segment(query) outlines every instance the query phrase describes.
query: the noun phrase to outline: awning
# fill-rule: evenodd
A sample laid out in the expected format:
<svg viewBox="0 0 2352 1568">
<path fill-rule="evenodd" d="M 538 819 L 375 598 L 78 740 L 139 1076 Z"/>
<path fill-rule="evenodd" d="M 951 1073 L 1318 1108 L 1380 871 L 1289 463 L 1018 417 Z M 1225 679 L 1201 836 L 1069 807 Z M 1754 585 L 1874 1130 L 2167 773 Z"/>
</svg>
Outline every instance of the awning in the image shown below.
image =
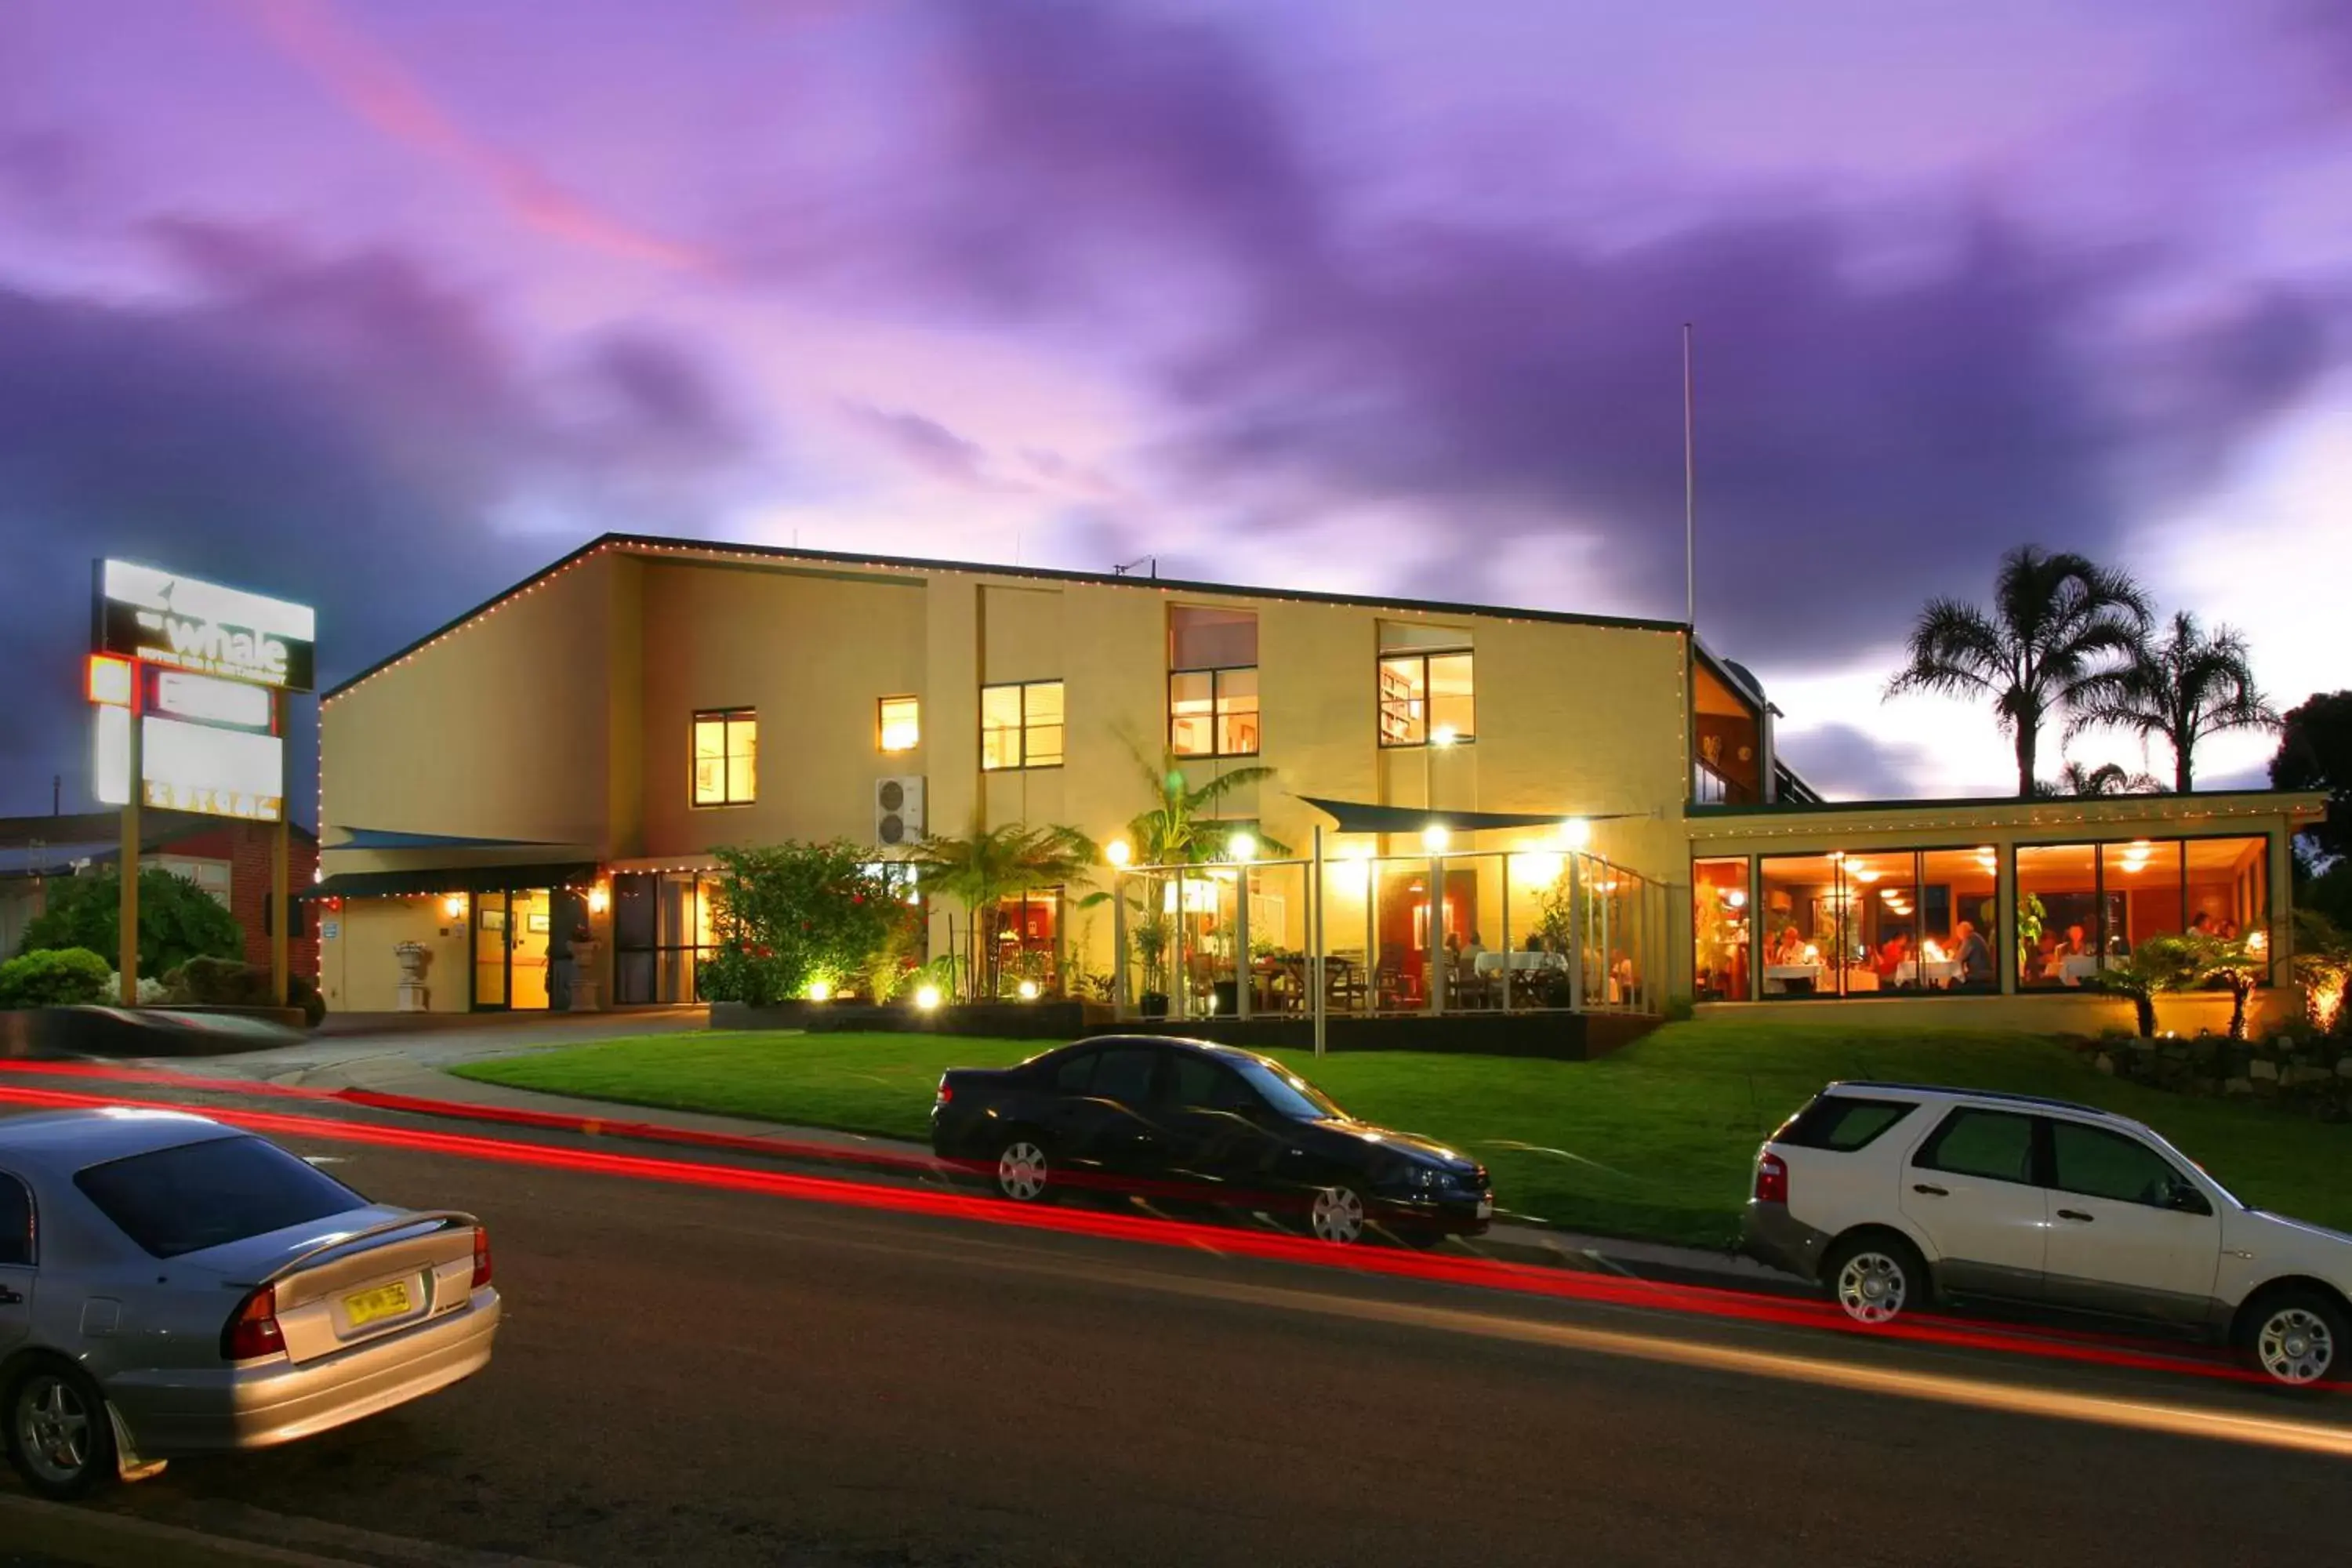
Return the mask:
<svg viewBox="0 0 2352 1568">
<path fill-rule="evenodd" d="M 1591 822 L 1647 816 L 1649 813 L 1580 814 L 1562 813 L 1540 815 L 1451 810 L 1339 801 L 1300 796 L 1304 802 L 1336 819 L 1339 833 L 1416 834 L 1433 824 L 1443 826 L 1450 832 L 1554 828 L 1572 816 Z"/>
<path fill-rule="evenodd" d="M 335 874 L 297 893 L 299 899 L 423 896 L 460 892 L 473 893 L 577 886 L 594 881 L 599 868 L 593 861 L 354 872 Z"/>
<path fill-rule="evenodd" d="M 549 846 L 556 841 L 477 837 L 371 828 L 345 828 L 343 838 L 325 847 L 337 850 L 393 850 L 455 848 L 537 847 Z"/>
</svg>

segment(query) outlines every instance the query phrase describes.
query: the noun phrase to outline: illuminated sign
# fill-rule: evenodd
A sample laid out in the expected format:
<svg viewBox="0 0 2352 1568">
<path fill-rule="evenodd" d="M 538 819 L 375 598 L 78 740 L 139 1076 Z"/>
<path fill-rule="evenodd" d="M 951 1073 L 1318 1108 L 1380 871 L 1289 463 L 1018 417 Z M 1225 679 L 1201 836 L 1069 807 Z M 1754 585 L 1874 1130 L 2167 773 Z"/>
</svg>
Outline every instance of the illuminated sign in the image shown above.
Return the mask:
<svg viewBox="0 0 2352 1568">
<path fill-rule="evenodd" d="M 310 607 L 126 563 L 108 560 L 100 563 L 95 631 L 96 653 L 121 655 L 196 673 L 306 691 L 312 689 L 315 616 Z"/>
<path fill-rule="evenodd" d="M 279 737 L 150 715 L 141 718 L 142 801 L 147 805 L 266 822 L 278 821 L 283 814 L 284 749 Z M 120 805 L 130 800 L 130 725 L 134 720 L 126 707 L 101 706 L 96 710 L 95 794 L 101 804 Z"/>
<path fill-rule="evenodd" d="M 274 700 L 268 689 L 243 682 L 226 680 L 165 668 L 150 668 L 149 710 L 195 721 L 263 731 L 272 730 Z"/>
</svg>

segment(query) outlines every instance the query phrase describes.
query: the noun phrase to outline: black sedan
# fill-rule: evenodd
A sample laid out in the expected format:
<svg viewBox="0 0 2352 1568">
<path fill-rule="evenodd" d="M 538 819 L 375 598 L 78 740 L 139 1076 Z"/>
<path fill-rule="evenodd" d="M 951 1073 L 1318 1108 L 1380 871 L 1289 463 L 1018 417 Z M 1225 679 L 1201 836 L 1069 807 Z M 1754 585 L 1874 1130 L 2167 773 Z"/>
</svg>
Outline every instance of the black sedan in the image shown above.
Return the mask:
<svg viewBox="0 0 2352 1568">
<path fill-rule="evenodd" d="M 1006 1069 L 950 1069 L 940 1081 L 932 1114 L 932 1149 L 940 1159 L 987 1174 L 1003 1197 L 1025 1204 L 1076 1191 L 1209 1204 L 1288 1217 L 1326 1240 L 1354 1243 L 1374 1230 L 1415 1246 L 1485 1230 L 1493 1209 L 1487 1173 L 1477 1162 L 1430 1140 L 1358 1121 L 1280 1063 L 1254 1053 L 1200 1041 L 1151 1037 L 1102 1037 L 1063 1047 Z"/>
</svg>

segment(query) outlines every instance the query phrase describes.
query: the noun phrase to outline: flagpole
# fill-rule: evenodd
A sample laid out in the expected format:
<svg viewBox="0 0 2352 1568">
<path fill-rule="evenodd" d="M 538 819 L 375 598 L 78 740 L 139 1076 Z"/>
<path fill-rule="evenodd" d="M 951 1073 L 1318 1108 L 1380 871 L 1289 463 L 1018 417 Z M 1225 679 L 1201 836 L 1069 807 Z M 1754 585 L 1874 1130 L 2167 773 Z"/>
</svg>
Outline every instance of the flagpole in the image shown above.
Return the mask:
<svg viewBox="0 0 2352 1568">
<path fill-rule="evenodd" d="M 1685 561 L 1686 621 L 1696 631 L 1695 579 L 1695 447 L 1692 362 L 1692 324 L 1685 321 L 1682 329 L 1685 489 Z"/>
</svg>

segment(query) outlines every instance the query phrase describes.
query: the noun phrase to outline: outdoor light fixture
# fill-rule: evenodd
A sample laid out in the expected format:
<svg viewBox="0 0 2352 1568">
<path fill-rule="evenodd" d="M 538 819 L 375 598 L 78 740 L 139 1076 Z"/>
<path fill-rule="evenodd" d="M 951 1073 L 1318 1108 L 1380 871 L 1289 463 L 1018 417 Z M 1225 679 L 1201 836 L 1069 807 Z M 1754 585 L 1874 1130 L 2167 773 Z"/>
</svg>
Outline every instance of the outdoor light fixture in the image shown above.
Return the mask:
<svg viewBox="0 0 2352 1568">
<path fill-rule="evenodd" d="M 1568 819 L 1561 824 L 1559 833 L 1560 841 L 1570 850 L 1581 850 L 1591 842 L 1591 824 L 1581 817 Z"/>
<path fill-rule="evenodd" d="M 609 906 L 609 891 L 604 884 L 599 883 L 589 888 L 586 898 L 587 908 L 592 914 L 602 914 Z"/>
<path fill-rule="evenodd" d="M 1258 847 L 1254 836 L 1244 831 L 1235 833 L 1228 838 L 1227 847 L 1230 858 L 1237 862 L 1248 862 L 1254 858 Z"/>
<path fill-rule="evenodd" d="M 1123 839 L 1113 839 L 1105 847 L 1105 858 L 1113 868 L 1123 868 L 1129 864 L 1132 857 L 1131 847 Z"/>
<path fill-rule="evenodd" d="M 1450 840 L 1449 830 L 1441 823 L 1430 823 L 1421 833 L 1421 842 L 1423 848 L 1433 855 L 1443 853 L 1446 848 Z"/>
<path fill-rule="evenodd" d="M 1040 987 L 1034 979 L 1024 979 L 1018 984 L 1017 993 L 1020 999 L 1024 1001 L 1034 1001 L 1040 996 Z"/>
<path fill-rule="evenodd" d="M 452 921 L 462 920 L 467 913 L 467 902 L 466 895 L 461 892 L 446 895 L 441 902 L 444 917 Z"/>
<path fill-rule="evenodd" d="M 806 988 L 807 1000 L 820 1004 L 829 1001 L 833 994 L 833 987 L 827 980 L 816 979 L 810 982 Z"/>
<path fill-rule="evenodd" d="M 937 984 L 926 984 L 918 988 L 915 994 L 915 1005 L 920 1010 L 927 1012 L 936 1010 L 941 1004 L 941 994 Z"/>
</svg>

